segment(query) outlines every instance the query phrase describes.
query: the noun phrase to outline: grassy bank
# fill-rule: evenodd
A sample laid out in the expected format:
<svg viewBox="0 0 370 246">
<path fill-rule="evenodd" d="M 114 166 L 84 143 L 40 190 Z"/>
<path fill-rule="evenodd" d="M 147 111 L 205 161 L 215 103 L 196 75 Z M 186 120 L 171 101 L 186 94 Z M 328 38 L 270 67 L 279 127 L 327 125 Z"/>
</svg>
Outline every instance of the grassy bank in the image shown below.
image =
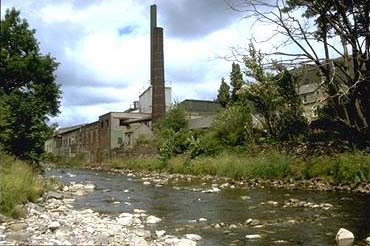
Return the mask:
<svg viewBox="0 0 370 246">
<path fill-rule="evenodd" d="M 35 202 L 43 193 L 47 187 L 47 184 L 43 181 L 42 177 L 37 176 L 33 170 L 31 166 L 23 162 L 1 152 L 0 153 L 0 160 L 1 164 L 0 169 L 0 182 L 1 187 L 0 208 L 0 213 L 4 214 L 8 216 L 16 218 L 23 215 L 24 211 L 16 206 L 27 202 L 28 201 Z"/>
<path fill-rule="evenodd" d="M 328 156 L 312 157 L 308 159 L 303 159 L 275 151 L 265 151 L 255 155 L 226 152 L 221 153 L 215 156 L 201 157 L 191 159 L 186 155 L 180 155 L 172 158 L 165 162 L 155 158 L 147 158 L 143 157 L 126 159 L 113 159 L 107 162 L 108 167 L 112 168 L 138 170 L 159 171 L 164 171 L 172 173 L 190 174 L 197 175 L 214 175 L 233 178 L 235 179 L 246 178 L 281 179 L 289 178 L 298 179 L 303 179 L 320 178 L 335 183 L 355 183 L 363 181 L 370 181 L 370 155 L 359 152 L 342 154 L 335 156 Z"/>
</svg>

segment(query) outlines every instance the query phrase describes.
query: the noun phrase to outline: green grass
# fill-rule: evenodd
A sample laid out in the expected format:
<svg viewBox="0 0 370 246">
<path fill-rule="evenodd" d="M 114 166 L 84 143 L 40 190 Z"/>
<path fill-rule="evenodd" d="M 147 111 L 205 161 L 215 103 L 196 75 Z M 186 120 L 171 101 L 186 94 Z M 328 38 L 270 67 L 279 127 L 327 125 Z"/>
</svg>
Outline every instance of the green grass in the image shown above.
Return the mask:
<svg viewBox="0 0 370 246">
<path fill-rule="evenodd" d="M 34 202 L 42 195 L 46 188 L 46 187 L 42 178 L 36 175 L 31 166 L 23 162 L 5 154 L 0 152 L 1 167 L 0 174 L 1 195 L 0 200 L 0 213 L 4 214 L 8 216 L 16 218 L 22 216 L 22 211 L 17 208 L 16 206 L 27 202 L 28 201 Z"/>
<path fill-rule="evenodd" d="M 292 178 L 295 179 L 305 179 L 318 178 L 337 183 L 355 183 L 365 181 L 370 181 L 370 155 L 361 152 L 351 153 L 347 153 L 336 156 L 327 156 L 313 157 L 304 160 L 298 157 L 296 157 L 273 150 L 266 150 L 253 155 L 247 152 L 241 153 L 235 153 L 231 151 L 225 151 L 215 156 L 203 156 L 192 159 L 187 155 L 179 155 L 164 162 L 156 158 L 150 157 L 145 158 L 117 159 L 108 161 L 108 166 L 114 168 L 137 170 L 158 171 L 163 171 L 171 173 L 175 173 L 199 175 L 213 175 L 234 178 L 234 179 L 247 178 L 278 179 Z"/>
</svg>

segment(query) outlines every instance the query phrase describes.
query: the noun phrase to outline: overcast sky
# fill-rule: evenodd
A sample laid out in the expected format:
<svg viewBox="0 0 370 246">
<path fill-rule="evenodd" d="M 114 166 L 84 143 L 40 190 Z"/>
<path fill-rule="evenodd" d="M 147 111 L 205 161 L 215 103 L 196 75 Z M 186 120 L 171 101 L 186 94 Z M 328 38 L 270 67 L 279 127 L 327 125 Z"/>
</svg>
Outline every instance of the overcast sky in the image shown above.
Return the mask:
<svg viewBox="0 0 370 246">
<path fill-rule="evenodd" d="M 2 0 L 3 9 L 14 7 L 21 11 L 21 17 L 27 19 L 31 27 L 37 30 L 36 35 L 43 53 L 50 53 L 60 64 L 57 71 L 57 83 L 61 84 L 63 95 L 60 115 L 52 120 L 62 127 L 95 121 L 100 115 L 110 111 L 122 111 L 128 108 L 133 101 L 138 99 L 139 95 L 149 84 L 150 73 L 149 68 L 149 12 L 151 3 L 157 4 L 158 17 L 157 24 L 164 28 L 165 79 L 167 85 L 172 86 L 173 99 L 179 102 L 185 99 L 199 99 L 214 100 L 222 77 L 228 80 L 232 63 L 218 57 L 230 54 L 230 47 L 246 47 L 252 35 L 262 38 L 271 34 L 268 28 L 255 27 L 251 29 L 251 24 L 242 19 L 242 13 L 231 10 L 223 0 L 103 0 Z"/>
</svg>

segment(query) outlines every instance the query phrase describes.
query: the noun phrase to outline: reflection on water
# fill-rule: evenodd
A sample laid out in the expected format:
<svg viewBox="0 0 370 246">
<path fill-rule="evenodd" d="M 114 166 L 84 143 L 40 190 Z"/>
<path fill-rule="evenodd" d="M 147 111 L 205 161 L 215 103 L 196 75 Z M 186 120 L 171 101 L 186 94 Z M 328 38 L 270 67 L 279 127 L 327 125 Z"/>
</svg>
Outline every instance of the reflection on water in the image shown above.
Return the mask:
<svg viewBox="0 0 370 246">
<path fill-rule="evenodd" d="M 201 235 L 202 239 L 199 245 L 315 245 L 335 245 L 334 237 L 341 226 L 355 233 L 355 238 L 360 240 L 370 236 L 370 195 L 327 192 L 290 191 L 282 189 L 224 189 L 217 193 L 205 193 L 190 190 L 194 188 L 202 188 L 200 182 L 195 181 L 183 183 L 176 183 L 177 189 L 172 186 L 155 187 L 151 185 L 144 185 L 140 179 L 135 178 L 85 170 L 61 169 L 48 170 L 47 175 L 54 175 L 66 182 L 91 182 L 96 184 L 97 190 L 76 200 L 75 208 L 90 208 L 98 212 L 116 215 L 123 212 L 132 212 L 134 208 L 145 209 L 148 213 L 162 218 L 162 222 L 154 226 L 153 229 L 165 229 L 169 234 L 182 235 L 188 233 L 193 233 Z M 296 207 L 286 207 L 282 206 L 292 198 L 318 204 L 327 202 L 335 206 L 331 209 Z M 262 238 L 248 241 L 245 236 L 250 234 L 259 234 Z M 260 222 L 255 225 L 245 225 L 244 222 L 250 218 Z M 278 205 L 266 204 L 267 201 L 276 201 Z M 208 221 L 198 222 L 198 218 L 204 218 Z"/>
</svg>

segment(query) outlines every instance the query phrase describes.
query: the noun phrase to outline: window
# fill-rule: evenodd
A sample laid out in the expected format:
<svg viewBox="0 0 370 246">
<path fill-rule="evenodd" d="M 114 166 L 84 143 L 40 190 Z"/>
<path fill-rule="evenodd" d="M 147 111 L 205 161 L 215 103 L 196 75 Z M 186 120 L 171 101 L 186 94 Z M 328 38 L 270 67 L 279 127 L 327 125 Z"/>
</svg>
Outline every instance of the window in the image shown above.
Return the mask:
<svg viewBox="0 0 370 246">
<path fill-rule="evenodd" d="M 106 126 L 108 129 L 109 125 L 109 120 L 107 118 L 106 122 Z"/>
<path fill-rule="evenodd" d="M 101 128 L 105 127 L 104 126 L 104 123 L 102 121 L 101 123 Z"/>
<path fill-rule="evenodd" d="M 118 144 L 122 144 L 122 137 L 118 137 L 118 142 L 117 140 Z"/>
<path fill-rule="evenodd" d="M 119 125 L 122 126 L 126 125 L 125 124 L 125 120 L 124 119 L 120 119 L 119 121 Z"/>
</svg>

